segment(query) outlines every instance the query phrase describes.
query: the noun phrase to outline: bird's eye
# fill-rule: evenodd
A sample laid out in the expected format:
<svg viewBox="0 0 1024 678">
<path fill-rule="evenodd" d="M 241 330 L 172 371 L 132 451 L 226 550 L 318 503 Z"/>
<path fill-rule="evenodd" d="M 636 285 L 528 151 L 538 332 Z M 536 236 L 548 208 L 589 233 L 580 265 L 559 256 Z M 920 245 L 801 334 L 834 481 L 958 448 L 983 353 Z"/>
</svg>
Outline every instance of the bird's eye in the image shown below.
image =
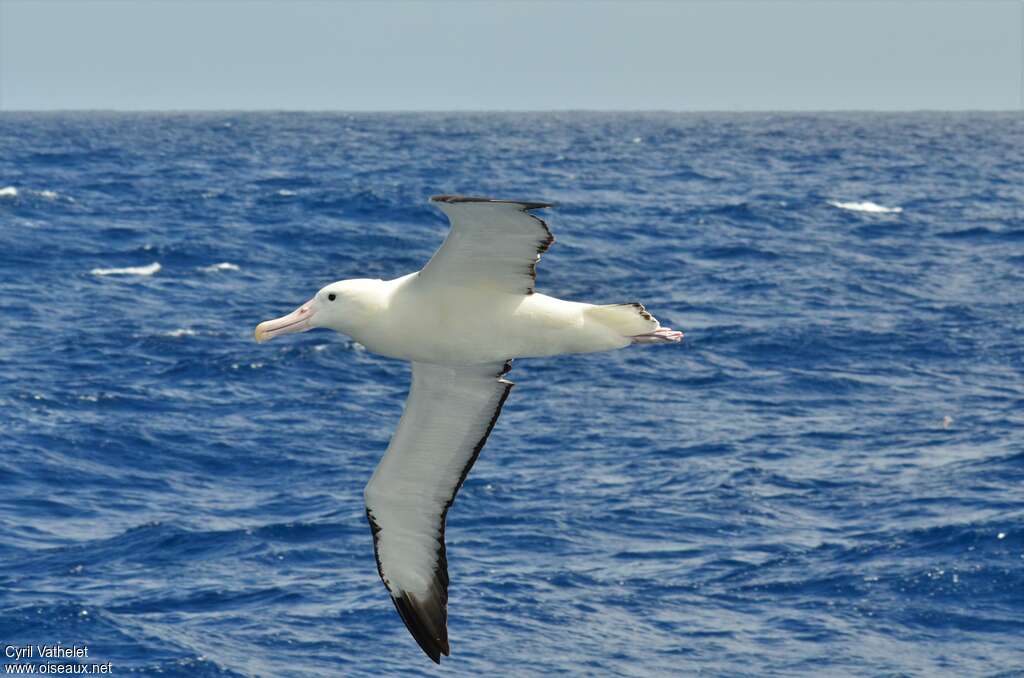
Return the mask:
<svg viewBox="0 0 1024 678">
<path fill-rule="evenodd" d="M 336 299 L 336 295 L 335 293 L 331 293 L 327 296 L 330 301 L 334 301 Z"/>
</svg>

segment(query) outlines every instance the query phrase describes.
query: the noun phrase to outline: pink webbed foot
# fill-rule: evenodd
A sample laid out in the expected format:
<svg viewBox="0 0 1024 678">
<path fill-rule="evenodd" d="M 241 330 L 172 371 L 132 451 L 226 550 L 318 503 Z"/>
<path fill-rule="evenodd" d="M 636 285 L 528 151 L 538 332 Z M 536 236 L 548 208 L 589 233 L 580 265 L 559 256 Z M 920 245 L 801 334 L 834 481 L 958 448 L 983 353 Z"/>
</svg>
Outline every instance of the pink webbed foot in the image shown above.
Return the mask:
<svg viewBox="0 0 1024 678">
<path fill-rule="evenodd" d="M 649 333 L 631 336 L 633 344 L 679 343 L 684 337 L 683 332 L 674 330 L 670 328 L 662 327 Z"/>
</svg>

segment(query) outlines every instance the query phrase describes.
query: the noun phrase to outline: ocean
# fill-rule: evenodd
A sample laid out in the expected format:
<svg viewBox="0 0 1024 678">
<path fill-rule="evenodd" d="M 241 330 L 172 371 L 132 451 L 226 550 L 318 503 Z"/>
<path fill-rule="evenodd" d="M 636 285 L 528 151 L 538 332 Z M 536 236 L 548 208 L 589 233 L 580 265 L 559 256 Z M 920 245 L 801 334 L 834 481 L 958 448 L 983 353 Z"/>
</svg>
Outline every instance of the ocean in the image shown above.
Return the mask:
<svg viewBox="0 0 1024 678">
<path fill-rule="evenodd" d="M 112 675 L 223 676 L 1024 676 L 1024 118 L 1019 114 L 735 114 L 591 113 L 484 114 L 6 113 L 0 123 L 0 645 L 86 647 L 89 657 L 61 662 L 109 664 Z M 664 324 L 686 332 L 683 344 L 516 361 L 509 377 L 517 386 L 447 519 L 451 655 L 438 668 L 416 647 L 378 578 L 361 492 L 396 426 L 408 386 L 409 368 L 324 329 L 256 345 L 254 325 L 292 310 L 326 283 L 344 278 L 394 278 L 421 268 L 444 237 L 447 221 L 426 199 L 443 192 L 556 202 L 546 217 L 557 240 L 538 267 L 539 292 L 592 303 L 641 302 Z M 5 655 L 5 667 L 55 663 Z"/>
</svg>

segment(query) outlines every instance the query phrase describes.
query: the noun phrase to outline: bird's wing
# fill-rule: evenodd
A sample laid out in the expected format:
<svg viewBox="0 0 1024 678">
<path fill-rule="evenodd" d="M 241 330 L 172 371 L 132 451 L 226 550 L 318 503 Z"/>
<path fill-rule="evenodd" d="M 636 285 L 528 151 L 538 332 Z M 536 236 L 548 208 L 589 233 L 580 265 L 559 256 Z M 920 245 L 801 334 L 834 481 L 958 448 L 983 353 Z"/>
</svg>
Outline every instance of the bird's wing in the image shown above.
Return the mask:
<svg viewBox="0 0 1024 678">
<path fill-rule="evenodd" d="M 529 212 L 534 209 L 550 207 L 550 203 L 495 200 L 486 198 L 442 195 L 433 197 L 429 200 L 448 216 L 451 226 L 447 238 L 420 274 L 422 282 L 473 287 L 484 287 L 515 294 L 533 294 L 535 285 L 535 269 L 541 255 L 555 240 L 544 221 Z"/>
<path fill-rule="evenodd" d="M 403 621 L 426 654 L 439 663 L 441 654 L 449 655 L 447 631 L 447 597 L 448 579 L 444 534 L 446 513 L 497 420 L 503 404 L 513 384 L 502 377 L 512 367 L 510 363 L 456 367 L 413 362 L 411 388 L 399 426 L 365 490 L 367 514 L 373 536 L 378 571 Z"/>
</svg>

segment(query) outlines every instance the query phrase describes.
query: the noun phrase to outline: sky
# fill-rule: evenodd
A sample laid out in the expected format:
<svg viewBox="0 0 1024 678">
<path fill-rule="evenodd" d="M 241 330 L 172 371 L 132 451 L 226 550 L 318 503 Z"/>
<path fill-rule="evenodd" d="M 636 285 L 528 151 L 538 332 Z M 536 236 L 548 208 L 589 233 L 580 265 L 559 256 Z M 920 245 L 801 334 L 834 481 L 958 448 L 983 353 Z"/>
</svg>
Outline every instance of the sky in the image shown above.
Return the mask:
<svg viewBox="0 0 1024 678">
<path fill-rule="evenodd" d="M 919 1 L 871 0 L 664 2 L 406 1 L 377 2 L 312 0 L 140 0 L 0 0 L 0 110 L 109 109 L 132 110 L 561 110 L 1019 110 L 1024 108 L 1024 0 Z"/>
</svg>

